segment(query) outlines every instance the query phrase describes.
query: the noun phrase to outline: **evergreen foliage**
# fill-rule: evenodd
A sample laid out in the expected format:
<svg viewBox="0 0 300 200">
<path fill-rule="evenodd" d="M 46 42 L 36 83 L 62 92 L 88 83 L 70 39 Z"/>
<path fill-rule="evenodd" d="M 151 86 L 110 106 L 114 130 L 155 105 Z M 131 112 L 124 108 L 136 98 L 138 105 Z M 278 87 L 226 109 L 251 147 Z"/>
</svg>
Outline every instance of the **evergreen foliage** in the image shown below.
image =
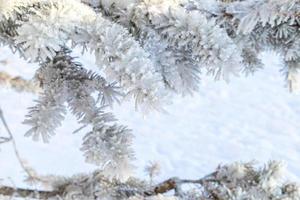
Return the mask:
<svg viewBox="0 0 300 200">
<path fill-rule="evenodd" d="M 29 125 L 31 129 L 25 134 L 36 140 L 41 139 L 46 143 L 55 133 L 55 129 L 60 126 L 68 109 L 75 116 L 81 125 L 92 129 L 83 137 L 82 149 L 87 161 L 101 166 L 105 175 L 120 178 L 130 170 L 131 161 L 134 157 L 131 148 L 132 133 L 129 129 L 117 123 L 115 118 L 105 108 L 123 99 L 134 99 L 136 108 L 145 113 L 155 110 L 163 111 L 163 106 L 175 95 L 191 94 L 199 90 L 200 78 L 207 73 L 218 79 L 229 81 L 231 75 L 252 74 L 263 67 L 258 53 L 267 50 L 275 50 L 282 58 L 284 72 L 290 91 L 300 90 L 300 0 L 233 0 L 227 1 L 205 0 L 67 0 L 0 0 L 0 44 L 8 46 L 29 62 L 37 62 L 40 66 L 36 73 L 35 79 L 42 89 L 35 106 L 31 107 L 24 123 Z M 203 184 L 203 192 L 193 193 L 178 193 L 178 199 L 300 199 L 298 188 L 294 185 L 278 185 L 277 176 L 278 163 L 271 163 L 257 172 L 250 164 L 236 164 L 220 167 L 213 183 Z M 79 193 L 80 199 L 123 199 L 125 196 L 109 197 L 103 196 L 103 187 L 90 182 L 90 176 L 78 189 L 91 188 L 91 191 Z M 81 48 L 83 53 L 87 51 L 93 55 L 99 71 L 89 71 L 72 57 L 72 50 L 76 47 Z M 114 190 L 111 195 L 120 190 L 119 185 L 108 190 Z M 131 198 L 142 193 L 126 194 L 126 198 Z M 148 188 L 142 187 L 139 192 Z M 73 185 L 73 178 L 69 184 Z"/>
</svg>

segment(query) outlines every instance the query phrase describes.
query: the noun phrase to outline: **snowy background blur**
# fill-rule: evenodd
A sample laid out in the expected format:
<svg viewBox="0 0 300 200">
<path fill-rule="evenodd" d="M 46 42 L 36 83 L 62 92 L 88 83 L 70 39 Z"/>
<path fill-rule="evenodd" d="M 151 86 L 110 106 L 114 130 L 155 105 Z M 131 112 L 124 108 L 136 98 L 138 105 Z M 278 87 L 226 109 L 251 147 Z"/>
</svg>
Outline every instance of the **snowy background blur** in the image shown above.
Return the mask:
<svg viewBox="0 0 300 200">
<path fill-rule="evenodd" d="M 300 95 L 288 91 L 284 86 L 284 76 L 280 73 L 281 65 L 277 56 L 272 51 L 262 55 L 266 67 L 259 71 L 253 76 L 231 78 L 229 85 L 223 81 L 216 82 L 209 77 L 203 77 L 199 92 L 193 96 L 183 97 L 177 97 L 172 104 L 165 107 L 168 113 L 153 113 L 147 116 L 135 111 L 133 102 L 124 102 L 121 106 L 115 105 L 112 111 L 122 123 L 132 129 L 135 136 L 133 146 L 136 153 L 135 172 L 138 177 L 145 178 L 144 167 L 151 161 L 156 161 L 160 163 L 162 172 L 156 181 L 175 176 L 186 178 L 193 178 L 200 177 L 214 170 L 217 165 L 237 161 L 256 161 L 264 163 L 270 160 L 283 160 L 287 164 L 289 177 L 293 180 L 300 180 L 299 164 L 300 160 Z M 90 172 L 97 167 L 85 163 L 82 154 L 79 149 L 84 131 L 73 135 L 73 131 L 80 127 L 73 116 L 69 115 L 57 131 L 57 135 L 47 145 L 40 142 L 34 142 L 29 138 L 24 137 L 25 132 L 30 128 L 22 124 L 28 107 L 35 105 L 33 101 L 37 96 L 26 93 L 18 93 L 8 88 L 0 88 L 0 105 L 3 110 L 8 123 L 16 139 L 17 145 L 23 159 L 41 175 L 53 174 L 58 175 L 71 175 L 82 172 Z M 0 145 L 0 177 L 6 183 L 24 186 L 23 179 L 25 175 L 17 161 L 10 143 Z M 37 65 L 27 63 L 14 54 L 7 48 L 0 48 L 0 70 L 29 79 L 33 76 Z M 88 55 L 80 58 L 84 66 L 96 70 L 93 59 Z M 1 123 L 0 128 L 0 136 L 6 135 L 5 129 Z"/>
</svg>

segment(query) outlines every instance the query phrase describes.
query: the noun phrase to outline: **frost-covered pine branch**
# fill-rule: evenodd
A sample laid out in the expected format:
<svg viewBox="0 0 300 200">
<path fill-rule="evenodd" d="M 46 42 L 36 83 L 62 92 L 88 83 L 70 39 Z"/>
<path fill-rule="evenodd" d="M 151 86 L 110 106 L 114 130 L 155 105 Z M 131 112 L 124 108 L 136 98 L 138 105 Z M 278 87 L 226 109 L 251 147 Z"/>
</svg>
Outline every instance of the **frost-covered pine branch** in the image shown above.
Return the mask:
<svg viewBox="0 0 300 200">
<path fill-rule="evenodd" d="M 88 7 L 74 0 L 66 0 L 64 1 L 16 1 L 9 3 L 1 4 L 2 13 L 1 17 L 3 26 L 2 43 L 11 46 L 13 50 L 18 50 L 22 57 L 32 62 L 38 62 L 41 66 L 37 73 L 36 77 L 44 91 L 37 102 L 36 106 L 31 108 L 25 123 L 32 127 L 26 134 L 37 140 L 41 137 L 46 143 L 55 132 L 55 129 L 60 125 L 66 112 L 66 102 L 71 111 L 84 126 L 92 125 L 92 131 L 85 136 L 82 149 L 89 162 L 98 164 L 108 169 L 111 173 L 118 172 L 130 166 L 129 160 L 133 157 L 129 147 L 131 140 L 131 133 L 127 128 L 114 124 L 112 115 L 102 111 L 104 106 L 112 105 L 114 100 L 118 101 L 120 95 L 133 96 L 136 102 L 136 106 L 145 110 L 150 109 L 160 109 L 160 102 L 165 94 L 161 76 L 155 70 L 154 65 L 148 55 L 130 35 L 126 29 L 105 19 Z M 78 46 L 89 51 L 95 55 L 96 63 L 105 74 L 106 78 L 100 76 L 83 68 L 70 57 L 67 48 L 72 48 Z M 98 101 L 91 95 L 98 91 Z M 106 79 L 112 82 L 107 84 Z M 86 9 L 82 13 L 82 8 Z"/>
<path fill-rule="evenodd" d="M 228 81 L 230 74 L 237 74 L 241 65 L 240 52 L 233 42 L 227 35 L 225 31 L 219 27 L 216 20 L 208 18 L 200 12 L 195 10 L 187 13 L 185 8 L 180 5 L 180 1 L 132 1 L 128 2 L 128 6 L 125 7 L 121 1 L 98 1 L 89 3 L 93 6 L 98 6 L 104 15 L 128 28 L 131 32 L 142 45 L 146 51 L 150 52 L 151 58 L 155 60 L 157 68 L 161 73 L 167 86 L 176 91 L 183 94 L 190 93 L 198 89 L 198 85 L 202 71 L 213 74 L 218 79 L 221 77 Z"/>
<path fill-rule="evenodd" d="M 16 188 L 4 186 L 0 187 L 0 195 L 28 198 L 28 197 L 35 198 L 57 200 L 61 199 L 68 200 L 94 200 L 98 199 L 121 200 L 194 200 L 198 199 L 207 200 L 225 199 L 226 200 L 252 199 L 261 200 L 266 199 L 283 200 L 296 200 L 300 198 L 300 187 L 295 183 L 286 181 L 284 173 L 284 166 L 281 162 L 272 161 L 261 167 L 257 167 L 252 163 L 243 163 L 237 162 L 226 165 L 220 166 L 212 173 L 201 178 L 192 180 L 176 178 L 171 178 L 153 186 L 146 182 L 136 179 L 130 179 L 125 182 L 121 182 L 116 179 L 107 179 L 100 170 L 90 174 L 85 174 L 79 175 L 69 178 L 61 178 L 49 177 L 52 182 L 52 186 L 53 190 L 47 191 Z M 183 187 L 188 184 L 191 187 Z"/>
<path fill-rule="evenodd" d="M 83 1 L 101 12 L 110 19 L 117 22 L 130 29 L 132 33 L 138 37 L 146 35 L 150 35 L 149 39 L 152 40 L 152 31 L 159 31 L 157 38 L 163 37 L 170 46 L 165 45 L 161 48 L 166 49 L 162 52 L 167 52 L 171 49 L 185 43 L 189 46 L 189 51 L 195 50 L 200 56 L 203 61 L 210 57 L 215 63 L 209 69 L 215 72 L 222 71 L 227 72 L 226 63 L 226 57 L 230 61 L 229 65 L 238 65 L 235 69 L 239 68 L 247 74 L 251 74 L 263 67 L 262 63 L 258 56 L 261 51 L 268 50 L 274 50 L 280 54 L 283 58 L 284 64 L 284 70 L 291 90 L 294 91 L 299 91 L 299 75 L 298 71 L 299 67 L 299 21 L 300 15 L 299 10 L 299 1 L 295 0 L 273 0 L 269 1 L 261 0 L 254 1 L 250 0 L 239 1 L 195 0 L 170 0 L 166 1 L 158 0 L 145 0 L 141 1 L 135 0 L 130 1 L 127 5 L 118 0 L 83 0 Z M 199 45 L 199 43 L 208 48 L 208 51 L 204 49 L 199 51 L 199 47 L 193 50 L 193 45 Z M 220 57 L 222 50 L 229 55 L 224 57 Z M 176 35 L 180 37 L 180 43 L 171 43 L 176 41 Z M 221 48 L 221 51 L 217 51 L 213 48 Z M 200 38 L 206 35 L 203 42 Z M 148 41 L 143 36 L 143 41 Z M 234 57 L 229 57 L 232 52 Z M 202 54 L 206 51 L 209 54 Z M 201 27 L 197 32 L 197 27 Z M 199 32 L 202 28 L 204 32 Z M 189 55 L 185 52 L 184 56 Z M 191 63 L 187 66 L 192 67 Z"/>
<path fill-rule="evenodd" d="M 104 113 L 103 106 L 111 104 L 111 100 L 115 98 L 120 94 L 117 87 L 113 84 L 107 83 L 105 79 L 98 75 L 82 68 L 80 64 L 75 62 L 72 57 L 68 54 L 68 50 L 63 50 L 56 55 L 52 60 L 48 59 L 36 73 L 36 77 L 44 90 L 39 99 L 36 106 L 31 108 L 29 113 L 24 123 L 30 125 L 31 129 L 26 134 L 26 136 L 32 136 L 36 141 L 41 137 L 44 142 L 48 142 L 51 136 L 55 134 L 55 129 L 62 124 L 67 107 L 68 107 L 82 125 L 92 125 L 92 131 L 85 136 L 82 149 L 86 157 L 87 162 L 93 163 L 109 169 L 110 173 L 116 173 L 120 174 L 130 166 L 129 162 L 132 157 L 129 147 L 131 143 L 131 132 L 124 127 L 114 124 L 115 118 L 109 113 Z M 92 96 L 97 91 L 99 102 Z"/>
<path fill-rule="evenodd" d="M 103 18 L 100 14 L 96 14 L 93 10 L 74 0 L 67 0 L 63 1 L 43 1 L 35 3 L 31 7 L 17 11 L 17 18 L 15 23 L 21 25 L 16 29 L 17 35 L 13 38 L 15 44 L 21 51 L 24 58 L 33 61 L 44 61 L 48 58 L 52 58 L 61 48 L 66 46 L 70 48 L 77 46 L 90 51 L 95 55 L 97 66 L 106 73 L 108 79 L 112 81 L 118 81 L 127 94 L 131 95 L 135 98 L 137 106 L 144 105 L 144 110 L 148 107 L 157 109 L 161 106 L 157 103 L 163 99 L 164 91 L 161 75 L 155 71 L 154 63 L 149 59 L 149 55 L 140 46 L 130 35 L 126 29 Z M 18 15 L 22 16 L 19 20 Z M 76 13 L 82 13 L 80 16 Z M 36 6 L 38 3 L 38 10 Z M 83 13 L 82 9 L 85 9 Z"/>
</svg>

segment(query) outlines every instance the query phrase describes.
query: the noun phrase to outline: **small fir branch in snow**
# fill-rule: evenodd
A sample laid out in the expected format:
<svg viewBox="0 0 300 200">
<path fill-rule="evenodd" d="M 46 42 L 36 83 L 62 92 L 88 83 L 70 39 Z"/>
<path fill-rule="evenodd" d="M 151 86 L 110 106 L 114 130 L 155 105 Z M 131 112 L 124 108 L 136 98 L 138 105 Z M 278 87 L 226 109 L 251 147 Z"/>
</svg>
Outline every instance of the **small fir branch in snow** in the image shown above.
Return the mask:
<svg viewBox="0 0 300 200">
<path fill-rule="evenodd" d="M 52 60 L 48 59 L 36 73 L 36 77 L 44 91 L 37 102 L 36 106 L 31 108 L 24 123 L 30 125 L 31 129 L 26 134 L 26 136 L 32 136 L 36 141 L 41 137 L 44 142 L 48 142 L 51 136 L 55 135 L 55 129 L 60 126 L 66 112 L 66 103 L 71 111 L 77 118 L 79 123 L 86 125 L 92 125 L 93 130 L 85 136 L 82 149 L 85 153 L 87 162 L 93 163 L 105 167 L 110 174 L 116 173 L 121 176 L 122 171 L 120 167 L 123 167 L 125 172 L 130 166 L 129 162 L 132 158 L 132 153 L 129 146 L 131 145 L 131 133 L 127 128 L 111 123 L 115 121 L 112 114 L 103 112 L 103 106 L 112 104 L 111 100 L 117 99 L 120 93 L 115 85 L 107 83 L 105 79 L 94 73 L 86 70 L 70 56 L 68 50 L 63 50 L 56 55 Z M 99 102 L 91 95 L 97 92 Z"/>
<path fill-rule="evenodd" d="M 86 162 L 90 163 L 94 163 L 101 166 L 107 176 L 116 177 L 120 179 L 126 179 L 131 173 L 132 166 L 130 162 L 133 158 L 133 151 L 130 149 L 132 136 L 130 131 L 125 127 L 116 125 L 108 126 L 104 124 L 99 123 L 94 126 L 93 130 L 84 136 L 81 150 L 83 151 L 86 158 Z"/>
</svg>

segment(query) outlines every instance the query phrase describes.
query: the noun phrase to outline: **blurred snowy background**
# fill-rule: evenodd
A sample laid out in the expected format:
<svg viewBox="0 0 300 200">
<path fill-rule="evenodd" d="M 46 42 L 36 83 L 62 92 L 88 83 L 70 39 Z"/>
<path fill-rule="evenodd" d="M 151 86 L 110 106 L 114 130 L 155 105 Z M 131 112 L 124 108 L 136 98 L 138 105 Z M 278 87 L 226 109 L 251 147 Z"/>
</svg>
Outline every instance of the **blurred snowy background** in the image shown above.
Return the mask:
<svg viewBox="0 0 300 200">
<path fill-rule="evenodd" d="M 202 79 L 199 93 L 191 97 L 177 97 L 172 104 L 165 107 L 169 114 L 155 113 L 145 116 L 134 110 L 133 102 L 125 102 L 120 106 L 116 105 L 112 111 L 122 124 L 126 125 L 133 130 L 135 137 L 133 146 L 136 153 L 135 167 L 136 175 L 143 178 L 146 176 L 144 168 L 150 160 L 160 162 L 162 173 L 156 181 L 175 176 L 186 178 L 200 177 L 214 170 L 218 164 L 236 161 L 250 161 L 255 160 L 263 163 L 271 159 L 286 161 L 289 177 L 295 180 L 300 180 L 299 164 L 300 160 L 300 95 L 288 93 L 288 89 L 284 87 L 284 77 L 279 71 L 281 67 L 278 57 L 274 54 L 269 52 L 262 55 L 266 67 L 253 76 L 232 78 L 229 84 L 220 81 L 215 83 L 210 76 Z M 47 144 L 33 142 L 30 138 L 25 138 L 24 134 L 29 128 L 22 124 L 28 107 L 34 105 L 33 100 L 38 97 L 27 93 L 19 93 L 7 88 L 0 88 L 0 105 L 3 110 L 9 125 L 16 138 L 17 144 L 23 158 L 40 174 L 72 175 L 81 172 L 90 172 L 97 167 L 85 163 L 82 154 L 79 150 L 84 132 L 80 132 L 74 135 L 73 131 L 80 127 L 72 116 L 68 115 L 61 128 L 57 129 L 57 135 Z M 11 144 L 0 145 L 0 178 L 9 184 L 24 185 L 22 181 L 25 175 L 14 156 Z M 28 79 L 33 76 L 37 65 L 28 64 L 17 56 L 12 54 L 8 48 L 0 48 L 0 70 L 4 70 L 12 75 L 20 75 Z M 92 57 L 86 56 L 80 59 L 86 67 L 94 69 Z M 7 135 L 1 123 L 0 128 L 0 136 Z"/>
</svg>

